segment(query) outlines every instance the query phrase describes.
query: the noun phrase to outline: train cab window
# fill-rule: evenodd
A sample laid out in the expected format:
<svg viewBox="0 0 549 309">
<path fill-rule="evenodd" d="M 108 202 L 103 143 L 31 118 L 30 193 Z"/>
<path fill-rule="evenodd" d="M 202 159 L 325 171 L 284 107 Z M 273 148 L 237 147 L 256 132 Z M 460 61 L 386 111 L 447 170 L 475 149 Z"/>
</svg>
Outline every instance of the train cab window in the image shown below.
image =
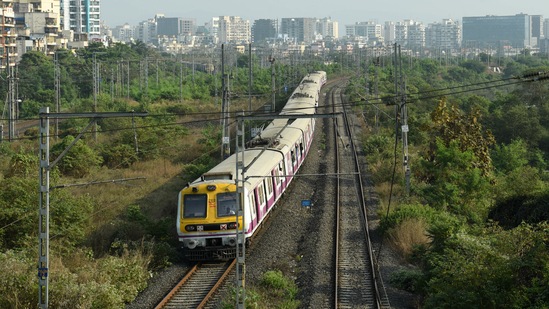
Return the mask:
<svg viewBox="0 0 549 309">
<path fill-rule="evenodd" d="M 301 141 L 299 145 L 300 145 L 300 149 L 302 155 L 304 151 L 303 143 Z"/>
<path fill-rule="evenodd" d="M 232 192 L 228 193 L 221 193 L 217 194 L 217 216 L 220 217 L 232 216 L 236 215 L 237 208 L 237 197 L 236 193 Z"/>
<path fill-rule="evenodd" d="M 207 194 L 188 194 L 184 196 L 183 207 L 184 208 L 183 213 L 184 218 L 206 218 L 207 200 Z"/>
</svg>

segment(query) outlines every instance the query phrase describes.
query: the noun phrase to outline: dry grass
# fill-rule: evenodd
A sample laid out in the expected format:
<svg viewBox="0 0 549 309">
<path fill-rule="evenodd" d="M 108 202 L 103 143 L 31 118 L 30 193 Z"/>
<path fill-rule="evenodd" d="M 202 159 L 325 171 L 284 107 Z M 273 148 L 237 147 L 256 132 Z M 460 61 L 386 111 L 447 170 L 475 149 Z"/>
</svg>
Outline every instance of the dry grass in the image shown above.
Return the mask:
<svg viewBox="0 0 549 309">
<path fill-rule="evenodd" d="M 389 239 L 392 245 L 404 256 L 409 256 L 412 252 L 413 248 L 418 245 L 424 245 L 429 244 L 430 240 L 426 231 L 426 224 L 423 220 L 415 218 L 410 218 L 412 219 L 407 219 L 401 222 L 401 224 L 394 228 L 389 231 Z"/>
</svg>

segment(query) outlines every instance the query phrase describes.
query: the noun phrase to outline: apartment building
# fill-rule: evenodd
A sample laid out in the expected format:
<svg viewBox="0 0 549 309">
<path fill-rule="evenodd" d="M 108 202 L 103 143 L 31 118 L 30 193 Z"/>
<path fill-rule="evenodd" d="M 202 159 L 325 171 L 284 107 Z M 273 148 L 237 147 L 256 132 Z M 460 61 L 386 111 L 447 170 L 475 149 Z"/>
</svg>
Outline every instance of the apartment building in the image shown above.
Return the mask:
<svg viewBox="0 0 549 309">
<path fill-rule="evenodd" d="M 450 51 L 459 49 L 461 45 L 461 26 L 458 22 L 451 19 L 443 19 L 442 22 L 433 23 L 428 25 L 426 29 L 426 47 L 431 48 L 438 48 Z"/>
<path fill-rule="evenodd" d="M 363 38 L 368 41 L 372 42 L 376 42 L 383 41 L 383 36 L 382 34 L 383 30 L 382 25 L 377 23 L 373 21 L 368 21 L 366 22 L 358 22 L 352 25 L 346 25 L 346 36 L 354 38 Z"/>
<path fill-rule="evenodd" d="M 270 39 L 272 40 L 277 38 L 278 34 L 278 19 L 259 19 L 254 21 L 251 31 L 252 38 L 252 42 L 257 43 L 255 42 L 260 42 L 265 41 Z"/>
<path fill-rule="evenodd" d="M 4 69 L 10 66 L 14 66 L 16 59 L 17 55 L 16 50 L 16 34 L 14 29 L 15 25 L 15 17 L 13 7 L 13 0 L 0 0 L 0 69 Z"/>
<path fill-rule="evenodd" d="M 219 16 L 219 31 L 218 35 L 220 43 L 249 43 L 251 40 L 251 34 L 250 23 L 248 20 L 244 20 L 237 16 Z"/>
<path fill-rule="evenodd" d="M 54 54 L 59 45 L 63 45 L 58 38 L 60 29 L 60 2 L 53 0 L 17 0 L 14 4 L 14 8 L 16 21 L 17 45 L 19 58 L 28 51 L 33 50 L 39 51 L 50 55 Z"/>
<path fill-rule="evenodd" d="M 317 18 L 281 18 L 281 25 L 280 34 L 289 38 L 293 40 L 297 43 L 301 43 L 310 44 L 316 41 L 317 35 L 316 26 Z"/>
<path fill-rule="evenodd" d="M 75 40 L 81 35 L 86 35 L 90 38 L 100 36 L 100 0 L 61 0 L 61 26 L 62 30 L 72 30 L 76 36 Z"/>
<path fill-rule="evenodd" d="M 339 23 L 336 21 L 332 21 L 331 18 L 328 17 L 317 20 L 317 33 L 321 35 L 323 39 L 324 38 L 328 38 L 337 39 L 339 38 Z"/>
</svg>

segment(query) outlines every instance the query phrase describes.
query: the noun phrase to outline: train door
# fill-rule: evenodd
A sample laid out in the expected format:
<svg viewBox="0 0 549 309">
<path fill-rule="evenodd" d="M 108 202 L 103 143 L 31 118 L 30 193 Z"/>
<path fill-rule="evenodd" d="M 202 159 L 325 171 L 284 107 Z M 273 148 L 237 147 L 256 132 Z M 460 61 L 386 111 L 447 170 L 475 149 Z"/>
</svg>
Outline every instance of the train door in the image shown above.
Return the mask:
<svg viewBox="0 0 549 309">
<path fill-rule="evenodd" d="M 282 188 L 282 181 L 281 177 L 279 177 L 281 174 L 281 163 L 283 162 L 279 162 L 278 164 L 271 173 L 274 186 L 274 192 L 275 198 L 274 196 L 275 201 L 278 199 L 281 194 Z"/>
<path fill-rule="evenodd" d="M 253 231 L 258 224 L 257 211 L 257 204 L 256 204 L 254 192 L 250 192 L 252 193 L 248 195 L 248 204 L 250 209 L 251 217 L 251 221 L 250 219 L 251 224 L 251 228 Z"/>
<path fill-rule="evenodd" d="M 265 191 L 263 183 L 261 183 L 257 186 L 256 190 L 257 198 L 257 202 L 259 206 L 261 220 L 264 217 L 267 212 L 266 204 Z"/>
<path fill-rule="evenodd" d="M 288 174 L 286 186 L 288 186 L 293 178 L 294 177 L 292 177 L 296 168 L 296 163 L 297 165 L 296 158 L 295 149 L 293 148 L 291 148 L 287 162 L 288 162 L 287 167 L 287 176 Z"/>
<path fill-rule="evenodd" d="M 274 198 L 273 179 L 272 177 L 269 177 L 264 179 L 264 183 L 266 191 L 266 196 L 267 208 L 271 208 L 274 203 L 275 199 Z"/>
</svg>

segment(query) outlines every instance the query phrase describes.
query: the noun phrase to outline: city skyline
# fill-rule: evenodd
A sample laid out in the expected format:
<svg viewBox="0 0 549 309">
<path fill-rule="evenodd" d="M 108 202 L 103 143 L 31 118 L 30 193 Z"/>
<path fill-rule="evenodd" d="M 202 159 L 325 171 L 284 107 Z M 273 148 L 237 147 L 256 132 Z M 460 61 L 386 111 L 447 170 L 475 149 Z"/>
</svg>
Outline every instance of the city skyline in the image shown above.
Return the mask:
<svg viewBox="0 0 549 309">
<path fill-rule="evenodd" d="M 357 22 L 374 20 L 381 24 L 387 21 L 399 21 L 407 19 L 417 20 L 426 24 L 440 21 L 444 19 L 451 19 L 461 21 L 462 16 L 509 15 L 514 15 L 522 13 L 532 15 L 541 15 L 549 19 L 549 8 L 544 0 L 506 1 L 488 0 L 465 0 L 445 3 L 441 1 L 425 0 L 408 1 L 398 0 L 391 0 L 371 8 L 366 4 L 359 4 L 350 0 L 337 0 L 338 8 L 329 9 L 331 1 L 323 0 L 317 0 L 315 7 L 295 1 L 281 0 L 274 2 L 275 6 L 264 8 L 265 4 L 258 6 L 257 2 L 246 0 L 227 1 L 211 0 L 207 2 L 207 8 L 189 8 L 185 6 L 185 2 L 166 0 L 149 1 L 145 0 L 101 0 L 101 18 L 110 28 L 127 23 L 133 25 L 153 17 L 157 14 L 163 14 L 168 17 L 194 18 L 199 26 L 216 16 L 237 16 L 251 21 L 258 19 L 279 19 L 285 17 L 311 17 L 320 18 L 329 17 L 340 24 L 340 32 L 344 30 L 344 26 Z"/>
</svg>

